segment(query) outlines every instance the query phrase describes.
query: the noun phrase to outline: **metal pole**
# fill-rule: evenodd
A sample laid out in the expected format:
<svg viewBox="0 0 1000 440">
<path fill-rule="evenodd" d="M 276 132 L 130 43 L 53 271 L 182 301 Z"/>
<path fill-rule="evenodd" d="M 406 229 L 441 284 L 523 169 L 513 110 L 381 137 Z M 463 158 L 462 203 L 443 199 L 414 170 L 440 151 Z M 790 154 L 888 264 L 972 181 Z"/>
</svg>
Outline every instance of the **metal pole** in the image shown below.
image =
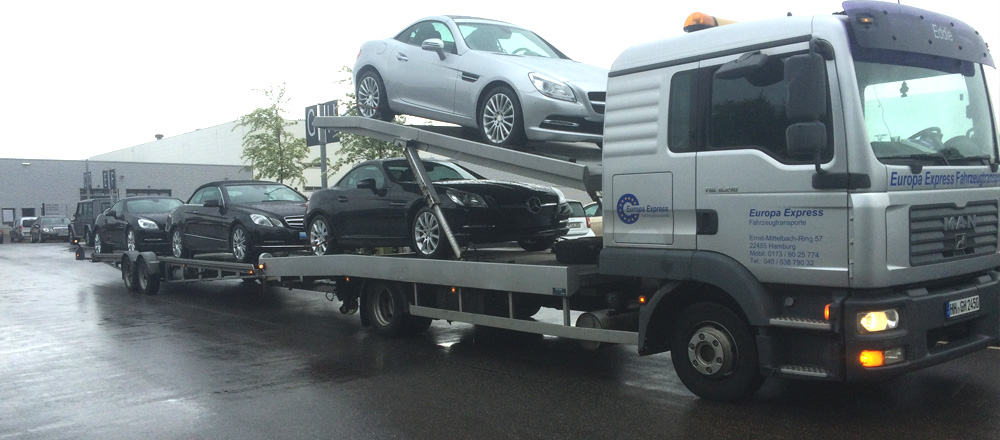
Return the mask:
<svg viewBox="0 0 1000 440">
<path fill-rule="evenodd" d="M 426 173 L 415 147 L 409 144 L 411 142 L 401 139 L 396 139 L 395 145 L 404 147 L 404 153 L 412 170 L 417 178 L 418 183 L 428 203 L 437 217 L 443 231 L 454 253 L 456 259 L 461 259 L 461 250 L 440 207 L 440 203 L 432 183 Z"/>
</svg>

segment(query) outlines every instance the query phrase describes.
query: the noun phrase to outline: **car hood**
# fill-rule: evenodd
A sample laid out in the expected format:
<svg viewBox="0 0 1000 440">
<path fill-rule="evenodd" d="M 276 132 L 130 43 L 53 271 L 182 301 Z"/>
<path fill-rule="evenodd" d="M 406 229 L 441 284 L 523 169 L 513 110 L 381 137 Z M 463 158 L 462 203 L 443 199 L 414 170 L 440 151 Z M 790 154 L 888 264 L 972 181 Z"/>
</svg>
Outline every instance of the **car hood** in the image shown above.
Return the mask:
<svg viewBox="0 0 1000 440">
<path fill-rule="evenodd" d="M 505 62 L 519 66 L 528 71 L 542 74 L 561 81 L 576 84 L 587 91 L 606 91 L 606 87 L 608 75 L 608 70 L 571 60 L 563 59 L 502 54 L 489 54 L 499 62 Z"/>
<path fill-rule="evenodd" d="M 273 201 L 271 202 L 264 202 L 238 205 L 250 211 L 257 211 L 266 214 L 271 214 L 282 217 L 296 215 L 305 215 L 306 211 L 306 202 L 289 202 Z"/>
</svg>

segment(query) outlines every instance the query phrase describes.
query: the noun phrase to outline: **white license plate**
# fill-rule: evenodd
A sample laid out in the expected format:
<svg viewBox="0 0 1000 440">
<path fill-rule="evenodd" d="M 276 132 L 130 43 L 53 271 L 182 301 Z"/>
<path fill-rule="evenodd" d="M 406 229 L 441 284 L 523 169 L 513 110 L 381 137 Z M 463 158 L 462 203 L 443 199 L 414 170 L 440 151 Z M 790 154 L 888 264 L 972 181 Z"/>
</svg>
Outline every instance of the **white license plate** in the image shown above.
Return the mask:
<svg viewBox="0 0 1000 440">
<path fill-rule="evenodd" d="M 974 296 L 948 302 L 945 311 L 947 318 L 952 318 L 975 312 L 980 310 L 980 296 Z"/>
<path fill-rule="evenodd" d="M 573 222 L 568 224 L 569 228 L 574 229 L 582 227 L 582 223 L 577 222 Z"/>
</svg>

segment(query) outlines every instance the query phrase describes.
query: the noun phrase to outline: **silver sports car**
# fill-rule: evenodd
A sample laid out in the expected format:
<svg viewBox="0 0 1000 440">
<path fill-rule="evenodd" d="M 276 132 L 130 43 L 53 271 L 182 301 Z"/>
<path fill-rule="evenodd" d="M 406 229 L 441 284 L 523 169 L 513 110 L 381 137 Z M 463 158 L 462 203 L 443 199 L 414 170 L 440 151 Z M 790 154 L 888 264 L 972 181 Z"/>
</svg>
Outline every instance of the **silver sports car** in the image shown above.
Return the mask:
<svg viewBox="0 0 1000 440">
<path fill-rule="evenodd" d="M 602 136 L 607 78 L 607 70 L 573 61 L 533 32 L 500 21 L 458 16 L 434 16 L 417 21 L 393 38 L 363 43 L 353 71 L 359 113 L 366 117 L 390 120 L 399 113 L 452 123 L 476 129 L 487 143 L 500 146 L 515 145 L 526 141 L 587 141 L 601 143 Z"/>
</svg>

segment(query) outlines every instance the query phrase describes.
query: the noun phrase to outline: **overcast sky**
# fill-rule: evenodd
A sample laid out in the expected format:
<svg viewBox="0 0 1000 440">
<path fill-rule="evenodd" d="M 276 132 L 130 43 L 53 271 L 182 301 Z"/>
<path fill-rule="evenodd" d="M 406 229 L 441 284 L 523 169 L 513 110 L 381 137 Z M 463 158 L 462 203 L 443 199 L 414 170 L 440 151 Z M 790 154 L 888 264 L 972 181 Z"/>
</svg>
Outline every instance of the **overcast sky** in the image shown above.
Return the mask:
<svg viewBox="0 0 1000 440">
<path fill-rule="evenodd" d="M 362 41 L 389 38 L 420 17 L 442 14 L 478 16 L 506 21 L 534 30 L 573 59 L 608 69 L 621 51 L 630 46 L 681 34 L 685 17 L 696 11 L 739 21 L 794 15 L 827 14 L 843 10 L 839 0 L 660 2 L 623 0 L 578 2 L 439 0 L 416 2 L 330 0 L 263 2 L 259 1 L 173 0 L 168 2 L 51 0 L 4 2 L 0 16 L 0 157 L 39 159 L 80 159 L 153 141 L 156 134 L 174 136 L 229 122 L 267 103 L 255 90 L 286 84 L 288 118 L 302 118 L 306 106 L 342 97 L 344 89 L 337 84 L 342 66 L 353 66 Z M 1000 2 L 983 0 L 911 1 L 902 3 L 936 10 L 967 22 L 982 33 L 999 61 Z"/>
</svg>

